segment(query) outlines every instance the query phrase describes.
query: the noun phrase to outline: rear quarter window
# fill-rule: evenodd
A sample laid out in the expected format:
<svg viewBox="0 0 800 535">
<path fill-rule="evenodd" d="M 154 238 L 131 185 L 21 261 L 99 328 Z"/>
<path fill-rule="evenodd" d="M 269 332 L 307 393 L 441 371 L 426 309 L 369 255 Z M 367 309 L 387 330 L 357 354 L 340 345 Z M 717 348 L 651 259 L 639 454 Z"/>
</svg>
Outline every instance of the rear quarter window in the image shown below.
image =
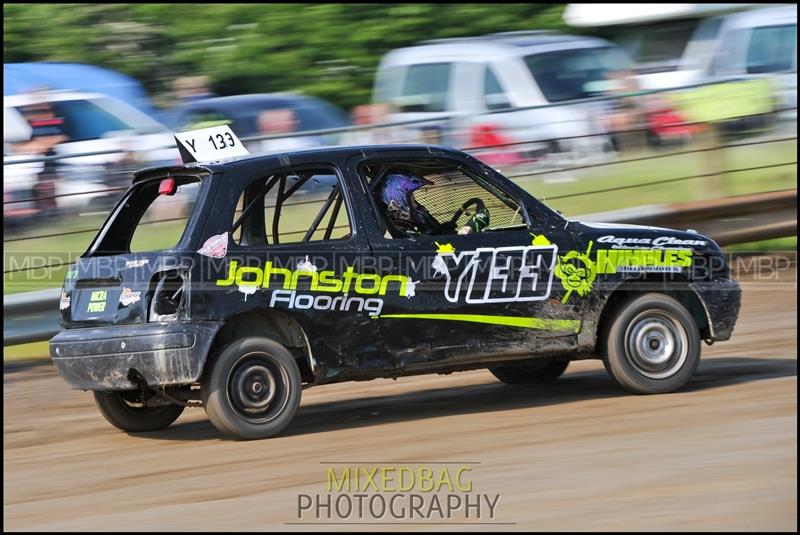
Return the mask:
<svg viewBox="0 0 800 535">
<path fill-rule="evenodd" d="M 189 216 L 192 212 L 199 190 L 199 182 L 195 181 L 180 185 L 173 196 L 158 195 L 147 208 L 132 235 L 130 247 L 130 252 L 141 252 L 171 249 L 177 245 L 186 228 Z"/>
<path fill-rule="evenodd" d="M 175 249 L 186 230 L 189 219 L 194 210 L 202 186 L 199 177 L 174 177 L 176 187 L 174 195 L 159 195 L 159 186 L 161 179 L 150 180 L 137 184 L 125 197 L 122 204 L 114 216 L 101 230 L 100 241 L 94 245 L 91 254 L 95 256 L 166 250 Z"/>
</svg>

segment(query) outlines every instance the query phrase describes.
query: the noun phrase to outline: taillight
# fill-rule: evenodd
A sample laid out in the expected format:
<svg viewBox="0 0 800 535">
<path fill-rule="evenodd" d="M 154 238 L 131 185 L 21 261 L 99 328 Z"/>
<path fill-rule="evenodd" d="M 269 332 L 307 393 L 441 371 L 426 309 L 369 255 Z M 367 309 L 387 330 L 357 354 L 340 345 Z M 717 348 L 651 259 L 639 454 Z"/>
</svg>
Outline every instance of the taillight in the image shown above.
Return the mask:
<svg viewBox="0 0 800 535">
<path fill-rule="evenodd" d="M 171 196 L 175 194 L 176 188 L 175 179 L 171 177 L 163 179 L 160 182 L 158 191 L 159 195 L 164 195 Z"/>
</svg>

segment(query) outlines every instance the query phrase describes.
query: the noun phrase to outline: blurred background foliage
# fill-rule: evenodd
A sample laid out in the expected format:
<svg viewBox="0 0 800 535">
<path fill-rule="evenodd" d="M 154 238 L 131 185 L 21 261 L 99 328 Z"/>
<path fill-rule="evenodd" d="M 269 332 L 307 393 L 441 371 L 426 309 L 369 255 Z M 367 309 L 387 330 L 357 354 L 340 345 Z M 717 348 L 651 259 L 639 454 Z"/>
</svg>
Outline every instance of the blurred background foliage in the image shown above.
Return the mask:
<svg viewBox="0 0 800 535">
<path fill-rule="evenodd" d="M 140 80 L 159 105 L 170 106 L 170 83 L 179 76 L 202 74 L 210 77 L 213 92 L 221 95 L 283 91 L 296 91 L 319 97 L 346 108 L 369 101 L 375 69 L 384 52 L 427 39 L 479 35 L 493 32 L 540 29 L 562 29 L 564 4 L 4 4 L 4 63 L 36 61 L 60 61 L 93 64 L 121 71 Z"/>
</svg>

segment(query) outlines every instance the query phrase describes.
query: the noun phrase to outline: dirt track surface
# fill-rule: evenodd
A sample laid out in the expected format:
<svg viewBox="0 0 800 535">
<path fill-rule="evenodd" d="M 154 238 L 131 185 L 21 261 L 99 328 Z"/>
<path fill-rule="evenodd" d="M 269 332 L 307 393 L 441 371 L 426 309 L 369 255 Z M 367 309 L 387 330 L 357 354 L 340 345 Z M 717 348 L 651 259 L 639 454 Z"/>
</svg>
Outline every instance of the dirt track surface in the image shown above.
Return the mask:
<svg viewBox="0 0 800 535">
<path fill-rule="evenodd" d="M 334 385 L 306 390 L 296 420 L 279 438 L 240 443 L 221 438 L 199 409 L 189 409 L 166 431 L 131 436 L 115 430 L 97 413 L 90 393 L 69 390 L 49 364 L 4 373 L 4 529 L 9 530 L 202 530 L 381 529 L 500 530 L 795 530 L 797 525 L 797 336 L 796 271 L 781 284 L 745 283 L 743 310 L 731 341 L 705 348 L 697 376 L 681 392 L 654 396 L 633 396 L 618 389 L 597 361 L 575 362 L 555 385 L 533 390 L 502 385 L 486 371 Z M 298 525 L 298 494 L 325 494 L 325 470 L 333 463 L 471 463 L 474 492 L 502 495 L 496 509 L 493 525 Z"/>
</svg>

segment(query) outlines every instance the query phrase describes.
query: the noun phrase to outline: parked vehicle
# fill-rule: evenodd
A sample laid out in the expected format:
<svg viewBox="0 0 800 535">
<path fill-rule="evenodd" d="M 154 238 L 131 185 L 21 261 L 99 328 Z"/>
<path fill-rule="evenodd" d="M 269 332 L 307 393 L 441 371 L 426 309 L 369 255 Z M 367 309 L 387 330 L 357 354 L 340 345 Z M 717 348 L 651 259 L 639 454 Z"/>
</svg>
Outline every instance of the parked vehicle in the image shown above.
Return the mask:
<svg viewBox="0 0 800 535">
<path fill-rule="evenodd" d="M 590 28 L 603 35 L 607 35 L 625 49 L 635 61 L 638 83 L 645 89 L 667 89 L 684 87 L 696 84 L 766 75 L 774 77 L 778 86 L 776 90 L 781 108 L 796 107 L 796 73 L 797 69 L 796 34 L 796 5 L 764 4 L 657 4 L 618 5 L 614 8 L 598 4 L 570 4 L 565 12 L 565 21 L 572 26 Z M 796 121 L 796 111 L 790 110 L 786 117 Z"/>
<path fill-rule="evenodd" d="M 227 435 L 248 439 L 270 437 L 288 426 L 298 407 L 303 387 L 344 381 L 487 368 L 501 381 L 515 385 L 554 381 L 573 359 L 601 358 L 610 374 L 625 388 L 636 393 L 665 393 L 681 388 L 697 370 L 702 342 L 728 340 L 739 312 L 740 288 L 731 278 L 719 246 L 702 234 L 650 227 L 603 225 L 568 220 L 476 158 L 456 150 L 426 145 L 376 145 L 327 148 L 138 171 L 131 187 L 84 254 L 68 272 L 60 302 L 62 331 L 49 342 L 55 368 L 73 388 L 93 391 L 100 412 L 115 426 L 129 432 L 156 430 L 170 425 L 189 404 L 202 404 L 215 427 Z M 336 186 L 316 204 L 296 203 L 295 192 L 319 174 L 337 176 Z M 177 201 L 190 208 L 167 234 L 147 225 L 151 211 Z M 187 155 L 201 142 L 237 152 L 240 143 L 227 131 L 186 134 Z"/>
<path fill-rule="evenodd" d="M 195 100 L 172 109 L 171 125 L 178 131 L 227 124 L 242 138 L 257 137 L 260 133 L 258 118 L 263 112 L 286 109 L 292 110 L 297 118 L 297 132 L 303 132 L 339 128 L 350 125 L 347 114 L 337 107 L 319 99 L 301 95 L 275 93 L 277 94 L 256 94 L 229 96 Z M 332 143 L 337 136 L 319 140 L 326 143 Z M 256 145 L 248 144 L 251 152 Z"/>
<path fill-rule="evenodd" d="M 596 38 L 555 34 L 548 32 L 508 32 L 477 37 L 434 40 L 389 52 L 382 59 L 377 70 L 373 101 L 391 103 L 396 109 L 393 120 L 428 120 L 432 124 L 444 124 L 443 141 L 457 147 L 467 147 L 475 136 L 484 136 L 490 131 L 512 143 L 531 141 L 537 142 L 504 149 L 519 151 L 524 158 L 533 159 L 552 154 L 581 161 L 602 156 L 610 147 L 609 139 L 599 135 L 606 131 L 601 119 L 604 107 L 580 101 L 607 94 L 610 75 L 628 72 L 632 67 L 630 60 L 620 48 L 608 41 Z"/>
<path fill-rule="evenodd" d="M 46 105 L 58 119 L 63 140 L 52 148 L 53 156 L 61 157 L 52 163 L 58 176 L 53 182 L 59 210 L 71 212 L 83 210 L 90 206 L 107 207 L 120 196 L 101 191 L 121 184 L 112 172 L 126 166 L 140 167 L 144 164 L 167 164 L 180 161 L 170 129 L 135 108 L 111 96 L 67 91 L 39 91 L 4 97 L 4 192 L 20 191 L 29 192 L 37 183 L 46 165 L 42 162 L 15 163 L 44 156 L 21 148 L 31 141 L 33 129 L 24 115 L 28 107 Z M 67 156 L 107 151 L 118 151 L 114 153 L 75 157 Z"/>
<path fill-rule="evenodd" d="M 113 70 L 93 65 L 73 63 L 47 62 L 32 62 L 28 63 L 5 63 L 3 69 L 3 96 L 24 94 L 36 89 L 45 87 L 50 90 L 65 90 L 84 93 L 98 93 L 113 97 L 130 105 L 158 121 L 163 122 L 160 112 L 152 103 L 142 85 L 135 79 Z"/>
<path fill-rule="evenodd" d="M 336 144 L 340 138 L 340 134 L 315 135 L 296 135 L 305 132 L 341 128 L 350 125 L 349 117 L 338 107 L 317 98 L 301 95 L 276 93 L 229 96 L 194 100 L 175 108 L 172 113 L 172 123 L 175 129 L 180 131 L 222 125 L 227 125 L 240 136 L 246 138 L 270 135 L 270 139 L 245 142 L 246 147 L 253 153 L 276 153 Z M 335 185 L 335 176 L 319 176 L 303 185 L 301 192 L 305 193 Z"/>
<path fill-rule="evenodd" d="M 720 28 L 713 60 L 709 66 L 708 79 L 718 81 L 738 79 L 768 78 L 772 80 L 776 99 L 775 108 L 781 110 L 776 119 L 793 123 L 796 132 L 797 109 L 797 5 L 781 7 L 767 8 L 738 13 L 718 20 Z"/>
</svg>

